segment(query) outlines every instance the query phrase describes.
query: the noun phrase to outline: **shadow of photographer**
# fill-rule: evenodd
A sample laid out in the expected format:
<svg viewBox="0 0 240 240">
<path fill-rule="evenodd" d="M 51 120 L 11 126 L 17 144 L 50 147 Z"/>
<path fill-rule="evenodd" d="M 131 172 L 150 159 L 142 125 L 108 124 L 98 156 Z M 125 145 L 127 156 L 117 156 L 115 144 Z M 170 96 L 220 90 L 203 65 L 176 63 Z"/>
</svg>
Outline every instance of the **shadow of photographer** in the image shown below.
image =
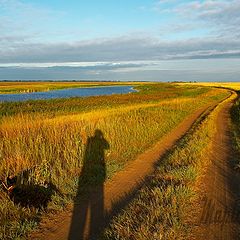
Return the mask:
<svg viewBox="0 0 240 240">
<path fill-rule="evenodd" d="M 105 155 L 105 150 L 109 149 L 109 144 L 105 138 L 101 130 L 97 129 L 92 137 L 88 137 L 85 149 L 82 169 L 81 172 L 78 183 L 78 189 L 74 206 L 71 223 L 69 235 L 68 239 L 80 240 L 85 239 L 93 239 L 101 228 L 104 221 L 104 184 L 106 176 Z M 90 195 L 83 199 L 83 195 L 84 190 L 89 191 Z"/>
</svg>

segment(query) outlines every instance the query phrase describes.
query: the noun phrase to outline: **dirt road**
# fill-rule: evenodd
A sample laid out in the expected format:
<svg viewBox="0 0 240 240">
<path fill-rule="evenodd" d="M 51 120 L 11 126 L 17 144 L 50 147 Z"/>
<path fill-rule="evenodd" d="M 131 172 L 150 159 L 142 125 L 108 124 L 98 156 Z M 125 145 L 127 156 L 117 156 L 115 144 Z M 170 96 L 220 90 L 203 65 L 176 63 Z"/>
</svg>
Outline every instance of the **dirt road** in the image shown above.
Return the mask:
<svg viewBox="0 0 240 240">
<path fill-rule="evenodd" d="M 210 165 L 206 172 L 205 176 L 201 180 L 199 184 L 200 194 L 202 196 L 198 203 L 198 209 L 195 213 L 196 217 L 194 223 L 194 227 L 190 239 L 194 239 L 198 240 L 205 239 L 211 240 L 212 239 L 216 240 L 220 239 L 229 240 L 235 240 L 240 239 L 240 173 L 234 170 L 234 161 L 239 158 L 238 154 L 234 151 L 233 144 L 231 140 L 230 117 L 230 109 L 233 103 L 234 102 L 226 102 L 217 117 L 217 132 L 214 139 L 212 150 L 209 154 L 209 157 L 211 161 Z"/>
<path fill-rule="evenodd" d="M 141 155 L 134 161 L 132 162 L 121 171 L 114 175 L 110 181 L 105 182 L 101 189 L 95 189 L 91 194 L 89 198 L 74 204 L 74 207 L 67 212 L 62 213 L 50 221 L 43 221 L 39 230 L 31 235 L 28 239 L 44 239 L 59 240 L 72 239 L 76 240 L 89 239 L 97 239 L 97 235 L 100 231 L 109 221 L 111 217 L 131 199 L 149 175 L 153 173 L 156 164 L 164 155 L 191 127 L 194 122 L 201 116 L 207 113 L 213 106 L 209 106 L 196 112 L 190 116 L 159 142 L 152 148 Z"/>
</svg>

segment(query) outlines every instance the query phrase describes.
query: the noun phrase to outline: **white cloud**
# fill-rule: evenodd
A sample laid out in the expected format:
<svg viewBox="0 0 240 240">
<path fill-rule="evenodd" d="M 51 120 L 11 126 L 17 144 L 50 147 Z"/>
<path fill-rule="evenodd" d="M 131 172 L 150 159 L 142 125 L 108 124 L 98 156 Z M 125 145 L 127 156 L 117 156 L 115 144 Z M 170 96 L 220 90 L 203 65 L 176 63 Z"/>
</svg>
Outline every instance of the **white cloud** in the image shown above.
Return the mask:
<svg viewBox="0 0 240 240">
<path fill-rule="evenodd" d="M 205 27 L 215 28 L 217 33 L 217 30 L 220 36 L 223 32 L 226 33 L 227 29 L 229 33 L 234 35 L 239 32 L 240 28 L 240 0 L 221 0 L 219 1 L 207 0 L 204 1 L 192 1 L 188 3 L 181 4 L 174 9 L 174 11 L 184 17 L 189 19 L 191 18 L 197 21 L 201 21 L 206 23 Z M 230 38 L 233 36 L 229 36 Z"/>
<path fill-rule="evenodd" d="M 34 63 L 0 63 L 0 67 L 19 68 L 41 68 L 62 67 L 68 67 L 75 68 L 73 67 L 80 68 L 95 68 L 95 67 L 99 69 L 102 68 L 110 68 L 108 69 L 117 68 L 129 68 L 143 66 L 147 66 L 156 64 L 156 61 L 122 61 L 118 62 L 58 62 L 52 63 L 54 62 Z"/>
<path fill-rule="evenodd" d="M 0 19 L 0 33 L 1 31 L 0 41 L 6 38 L 13 38 L 6 45 L 11 47 L 15 47 L 15 43 L 14 39 L 18 39 L 18 41 L 22 41 L 35 42 L 39 41 L 44 36 L 51 35 L 52 25 L 56 26 L 59 20 L 64 16 L 64 12 L 57 11 L 53 9 L 45 8 L 41 6 L 28 3 L 24 2 L 20 0 L 0 0 L 0 8 L 1 12 Z M 56 31 L 53 33 L 56 34 Z"/>
<path fill-rule="evenodd" d="M 122 37 L 111 39 L 99 39 L 95 40 L 71 43 L 49 44 L 29 44 L 28 42 L 19 44 L 10 50 L 4 48 L 0 49 L 0 63 L 38 63 L 61 62 L 89 62 L 124 61 L 174 59 L 175 58 L 198 58 L 206 57 L 210 58 L 223 57 L 239 57 L 240 43 L 238 39 L 220 39 L 216 38 L 206 39 L 197 38 L 179 41 L 162 41 L 156 38 L 145 37 L 139 38 L 129 36 L 126 38 Z"/>
<path fill-rule="evenodd" d="M 57 41 L 51 43 L 42 38 L 42 34 L 48 35 L 48 31 L 44 31 L 46 21 L 49 24 L 57 19 L 51 17 L 62 13 L 55 14 L 51 14 L 53 10 L 41 8 L 37 8 L 33 5 L 24 3 L 19 0 L 0 0 L 0 7 L 8 10 L 6 14 L 0 17 L 0 29 L 1 33 L 0 40 L 0 63 L 30 63 L 33 65 L 41 63 L 43 67 L 48 66 L 54 66 L 55 63 L 68 62 L 68 67 L 74 67 L 75 62 L 102 62 L 123 61 L 158 60 L 165 59 L 208 58 L 240 57 L 240 43 L 239 39 L 240 31 L 240 0 L 218 1 L 209 0 L 201 1 L 191 1 L 187 4 L 182 1 L 177 1 L 173 0 L 169 1 L 164 0 L 156 2 L 157 6 L 170 11 L 181 16 L 178 22 L 173 22 L 162 25 L 158 32 L 163 38 L 155 37 L 146 32 L 139 34 L 134 33 L 115 38 L 97 39 L 70 42 L 65 40 L 61 42 Z M 193 31 L 202 27 L 201 22 L 207 29 L 211 29 L 211 35 L 201 36 L 193 38 L 187 37 L 181 40 L 176 40 L 173 35 L 172 40 L 163 40 L 165 35 L 173 33 L 177 35 L 182 32 Z M 38 30 L 42 28 L 42 33 L 35 33 L 34 28 L 36 23 Z M 39 20 L 36 22 L 32 21 L 33 17 Z M 12 19 L 10 16 L 16 16 Z M 170 7 L 166 7 L 170 3 Z"/>
<path fill-rule="evenodd" d="M 196 60 L 152 61 L 144 61 L 140 62 L 136 61 L 128 62 L 115 62 L 101 63 L 101 65 L 88 63 L 92 66 L 78 67 L 65 66 L 39 67 L 33 67 L 29 68 L 23 67 L 0 67 L 0 79 L 3 80 L 7 79 L 24 80 L 44 80 L 48 79 L 55 80 L 131 80 L 169 81 L 235 81 L 239 80 L 240 72 L 240 59 L 204 59 L 200 60 Z"/>
<path fill-rule="evenodd" d="M 230 39 L 234 37 L 237 38 L 239 37 L 240 27 L 240 0 L 218 0 L 220 1 L 212 0 L 194 0 L 186 2 L 181 0 L 179 1 L 157 1 L 154 5 L 153 9 L 161 14 L 167 13 L 172 15 L 174 17 L 178 19 L 165 25 L 169 27 L 174 31 L 174 25 L 180 25 L 184 33 L 189 26 L 194 26 L 196 31 L 198 30 L 200 31 L 204 30 L 208 33 L 204 37 L 210 37 L 214 36 L 219 38 L 224 36 L 226 39 L 227 35 Z"/>
</svg>

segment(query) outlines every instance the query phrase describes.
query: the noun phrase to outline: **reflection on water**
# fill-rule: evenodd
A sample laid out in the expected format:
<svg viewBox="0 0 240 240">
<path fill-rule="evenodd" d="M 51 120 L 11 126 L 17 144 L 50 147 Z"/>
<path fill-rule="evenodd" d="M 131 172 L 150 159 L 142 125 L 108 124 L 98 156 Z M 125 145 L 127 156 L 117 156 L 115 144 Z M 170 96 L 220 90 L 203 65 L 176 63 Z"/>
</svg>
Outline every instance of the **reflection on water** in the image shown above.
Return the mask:
<svg viewBox="0 0 240 240">
<path fill-rule="evenodd" d="M 57 90 L 50 91 L 44 92 L 21 93 L 17 94 L 0 94 L 0 102 L 3 101 L 21 101 L 32 100 L 47 99 L 62 98 L 79 97 L 96 96 L 101 95 L 122 94 L 137 91 L 132 88 L 132 86 L 108 86 L 106 87 L 76 88 Z"/>
</svg>

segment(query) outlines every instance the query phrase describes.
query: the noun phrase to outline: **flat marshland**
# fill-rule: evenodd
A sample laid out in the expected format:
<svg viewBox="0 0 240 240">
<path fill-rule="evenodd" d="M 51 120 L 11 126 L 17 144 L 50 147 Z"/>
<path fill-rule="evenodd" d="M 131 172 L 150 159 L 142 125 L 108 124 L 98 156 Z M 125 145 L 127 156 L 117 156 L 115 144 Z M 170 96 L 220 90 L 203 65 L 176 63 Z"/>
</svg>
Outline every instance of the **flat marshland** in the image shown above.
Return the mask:
<svg viewBox="0 0 240 240">
<path fill-rule="evenodd" d="M 86 147 L 96 134 L 105 139 L 105 179 L 109 179 L 139 155 L 151 147 L 190 115 L 198 110 L 216 104 L 230 95 L 228 90 L 203 86 L 189 86 L 172 84 L 152 83 L 135 84 L 135 88 L 139 91 L 131 94 L 78 98 L 30 101 L 22 102 L 0 102 L 0 172 L 1 180 L 6 183 L 9 176 L 18 178 L 16 185 L 23 188 L 20 192 L 17 200 L 13 201 L 2 188 L 0 192 L 1 203 L 0 210 L 0 239 L 15 239 L 25 236 L 31 229 L 35 228 L 43 215 L 60 211 L 72 202 L 79 188 L 79 178 L 86 156 Z M 175 149 L 171 156 L 158 169 L 157 180 L 153 180 L 147 190 L 143 190 L 139 198 L 131 205 L 133 209 L 124 213 L 112 223 L 111 227 L 105 233 L 105 238 L 116 239 L 147 239 L 151 230 L 141 225 L 149 221 L 133 218 L 126 215 L 138 216 L 136 205 L 141 201 L 143 205 L 151 199 L 151 207 L 161 204 L 162 219 L 156 218 L 150 221 L 159 221 L 161 229 L 165 230 L 168 225 L 172 226 L 166 232 L 166 236 L 173 236 L 173 232 L 178 227 L 178 221 L 175 216 L 179 205 L 172 205 L 173 201 L 177 203 L 192 194 L 188 186 L 175 184 L 184 175 L 184 182 L 191 182 L 196 176 L 196 168 L 201 168 L 201 163 L 195 165 L 195 160 L 207 146 L 209 137 L 214 129 L 212 120 L 208 123 L 203 122 L 200 128 L 186 138 L 190 141 L 184 139 L 180 149 Z M 101 166 L 95 166 L 95 175 L 89 175 L 87 181 L 83 181 L 82 194 L 87 191 L 89 186 L 96 185 L 102 181 Z M 122 229 L 122 224 L 127 220 L 129 225 L 127 229 L 136 232 L 136 238 L 129 238 L 129 233 Z M 146 231 L 145 237 L 138 237 L 137 232 L 141 227 Z M 166 202 L 156 202 L 162 194 L 166 197 Z M 164 178 L 164 184 L 154 188 L 160 180 L 158 178 Z M 92 158 L 98 158 L 99 151 L 94 151 Z M 21 191 L 25 193 L 25 198 L 21 199 Z M 4 88 L 3 92 L 8 92 L 8 87 Z M 40 197 L 44 204 L 38 203 Z M 158 238 L 161 232 L 156 231 Z M 168 179 L 173 179 L 169 185 Z"/>
<path fill-rule="evenodd" d="M 50 82 L 44 81 L 40 82 L 32 81 L 34 82 L 23 81 L 25 82 L 18 81 L 20 82 L 5 81 L 7 82 L 0 82 L 0 94 L 1 94 L 21 93 L 47 91 L 63 89 L 70 88 L 94 87 L 101 86 L 110 86 L 131 85 L 134 83 L 128 82 L 96 82 L 92 81 L 78 82 L 80 81 L 72 82 L 71 81 L 67 82 L 62 81 L 60 82 Z M 134 82 L 135 85 L 138 82 Z"/>
</svg>

